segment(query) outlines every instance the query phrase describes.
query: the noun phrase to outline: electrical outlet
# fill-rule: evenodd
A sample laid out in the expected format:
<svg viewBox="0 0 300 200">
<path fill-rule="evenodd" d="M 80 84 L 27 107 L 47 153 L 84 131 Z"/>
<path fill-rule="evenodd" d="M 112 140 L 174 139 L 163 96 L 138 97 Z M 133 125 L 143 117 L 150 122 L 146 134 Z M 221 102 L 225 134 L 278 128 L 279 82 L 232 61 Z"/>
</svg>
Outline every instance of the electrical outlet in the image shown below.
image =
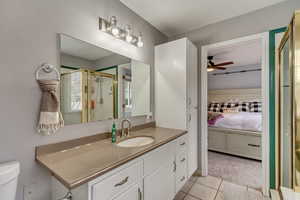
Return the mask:
<svg viewBox="0 0 300 200">
<path fill-rule="evenodd" d="M 39 187 L 37 183 L 32 183 L 34 184 L 26 185 L 23 187 L 23 200 L 41 200 L 43 197 L 42 190 L 38 189 Z"/>
<path fill-rule="evenodd" d="M 31 189 L 34 189 L 30 186 L 24 186 L 23 191 L 23 199 L 26 200 L 33 200 L 32 196 L 34 195 L 34 191 Z"/>
</svg>

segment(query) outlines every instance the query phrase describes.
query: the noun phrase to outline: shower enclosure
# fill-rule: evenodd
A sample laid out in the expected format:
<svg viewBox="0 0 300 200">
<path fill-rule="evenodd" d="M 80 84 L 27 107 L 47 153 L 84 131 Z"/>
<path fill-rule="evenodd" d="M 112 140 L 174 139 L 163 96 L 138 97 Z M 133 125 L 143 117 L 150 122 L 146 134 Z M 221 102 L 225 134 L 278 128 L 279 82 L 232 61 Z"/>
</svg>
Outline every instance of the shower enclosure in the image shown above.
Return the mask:
<svg viewBox="0 0 300 200">
<path fill-rule="evenodd" d="M 61 85 L 60 89 L 61 97 L 61 111 L 64 117 L 65 124 L 75 124 L 88 122 L 105 120 L 117 118 L 117 83 L 115 75 L 110 74 L 101 72 L 96 72 L 92 70 L 84 70 L 81 69 L 77 70 L 66 70 L 61 73 Z"/>
<path fill-rule="evenodd" d="M 278 146 L 277 151 L 278 162 L 277 169 L 278 174 L 277 177 L 277 189 L 288 188 L 293 189 L 296 191 L 300 192 L 300 12 L 296 12 L 280 44 L 278 51 L 278 62 L 277 71 L 278 75 L 277 94 L 277 100 L 278 104 L 277 111 L 277 141 Z"/>
</svg>

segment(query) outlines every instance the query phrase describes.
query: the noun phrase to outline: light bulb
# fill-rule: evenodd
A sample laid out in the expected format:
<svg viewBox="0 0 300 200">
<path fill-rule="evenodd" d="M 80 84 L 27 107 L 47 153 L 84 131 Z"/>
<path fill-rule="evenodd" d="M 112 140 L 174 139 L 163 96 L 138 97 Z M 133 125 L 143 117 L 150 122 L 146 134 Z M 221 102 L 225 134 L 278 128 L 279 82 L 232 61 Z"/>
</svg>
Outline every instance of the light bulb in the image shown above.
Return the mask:
<svg viewBox="0 0 300 200">
<path fill-rule="evenodd" d="M 212 68 L 209 68 L 211 67 L 207 68 L 207 71 L 210 72 L 214 71 L 216 69 Z"/>
<path fill-rule="evenodd" d="M 118 27 L 117 26 L 117 21 L 116 16 L 112 16 L 110 19 L 110 21 L 111 33 L 115 36 L 119 36 L 120 31 Z"/>
<path fill-rule="evenodd" d="M 112 34 L 115 36 L 119 36 L 120 31 L 119 30 L 117 27 L 113 27 L 111 30 Z"/>
<path fill-rule="evenodd" d="M 127 25 L 125 29 L 126 34 L 125 38 L 128 43 L 131 43 L 133 39 L 132 35 L 131 34 L 131 29 L 130 25 Z"/>
<path fill-rule="evenodd" d="M 133 38 L 131 35 L 126 35 L 126 41 L 129 43 L 131 43 Z"/>
<path fill-rule="evenodd" d="M 142 35 L 140 32 L 140 35 L 138 37 L 137 46 L 139 47 L 143 47 L 144 43 L 143 45 L 142 36 Z"/>
</svg>

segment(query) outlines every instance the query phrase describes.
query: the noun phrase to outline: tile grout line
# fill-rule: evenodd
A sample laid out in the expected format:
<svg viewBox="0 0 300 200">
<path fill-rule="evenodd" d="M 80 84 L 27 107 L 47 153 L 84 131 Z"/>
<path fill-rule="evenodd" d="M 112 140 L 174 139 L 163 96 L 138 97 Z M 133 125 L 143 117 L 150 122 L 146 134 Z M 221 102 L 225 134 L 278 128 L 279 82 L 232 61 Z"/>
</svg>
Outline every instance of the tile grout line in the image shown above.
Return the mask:
<svg viewBox="0 0 300 200">
<path fill-rule="evenodd" d="M 221 181 L 217 190 L 217 192 L 215 196 L 214 200 L 216 200 L 217 197 L 220 190 L 220 188 L 223 182 L 223 179 L 221 177 Z"/>
</svg>

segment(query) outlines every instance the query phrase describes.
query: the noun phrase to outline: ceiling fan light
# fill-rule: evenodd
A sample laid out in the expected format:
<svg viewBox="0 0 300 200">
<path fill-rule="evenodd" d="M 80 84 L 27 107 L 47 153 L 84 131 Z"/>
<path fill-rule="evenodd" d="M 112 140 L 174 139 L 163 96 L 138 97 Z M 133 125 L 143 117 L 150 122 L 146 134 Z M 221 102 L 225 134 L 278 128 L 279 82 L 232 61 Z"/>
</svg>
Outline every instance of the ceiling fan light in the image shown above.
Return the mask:
<svg viewBox="0 0 300 200">
<path fill-rule="evenodd" d="M 215 70 L 214 68 L 208 67 L 207 70 L 207 72 L 211 72 Z"/>
</svg>

